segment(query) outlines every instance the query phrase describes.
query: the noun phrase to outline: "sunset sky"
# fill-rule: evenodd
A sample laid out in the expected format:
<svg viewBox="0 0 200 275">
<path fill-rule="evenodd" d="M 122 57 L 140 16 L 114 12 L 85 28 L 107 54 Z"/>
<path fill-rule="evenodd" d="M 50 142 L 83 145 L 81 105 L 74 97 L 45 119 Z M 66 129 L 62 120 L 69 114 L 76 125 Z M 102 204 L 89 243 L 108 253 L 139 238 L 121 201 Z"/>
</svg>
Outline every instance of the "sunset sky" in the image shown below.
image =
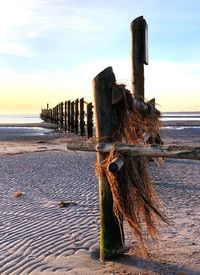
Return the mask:
<svg viewBox="0 0 200 275">
<path fill-rule="evenodd" d="M 126 84 L 131 90 L 131 64 L 130 53 L 131 45 L 130 24 L 132 20 L 139 16 L 143 15 L 148 24 L 149 65 L 145 67 L 145 98 L 150 99 L 155 97 L 161 111 L 200 111 L 200 0 L 186 0 L 125 0 L 121 1 L 79 0 L 0 0 L 0 113 L 39 113 L 41 108 L 45 107 L 47 102 L 52 107 L 61 101 L 83 97 L 88 101 L 92 100 L 92 79 L 102 70 L 108 66 L 112 66 L 118 81 Z"/>
</svg>

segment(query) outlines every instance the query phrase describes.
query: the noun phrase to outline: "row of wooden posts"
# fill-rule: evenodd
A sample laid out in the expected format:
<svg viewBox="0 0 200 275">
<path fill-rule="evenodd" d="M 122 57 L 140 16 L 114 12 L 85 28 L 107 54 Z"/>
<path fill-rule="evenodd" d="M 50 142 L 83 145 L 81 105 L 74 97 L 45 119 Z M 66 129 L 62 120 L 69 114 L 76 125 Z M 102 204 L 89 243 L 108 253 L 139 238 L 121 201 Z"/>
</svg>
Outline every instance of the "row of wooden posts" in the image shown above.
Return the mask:
<svg viewBox="0 0 200 275">
<path fill-rule="evenodd" d="M 41 118 L 45 121 L 47 121 L 56 124 L 60 129 L 77 134 L 79 134 L 82 136 L 87 136 L 87 138 L 89 138 L 93 136 L 93 107 L 92 102 L 88 103 L 84 101 L 84 98 L 79 99 L 81 100 L 77 99 L 74 101 L 70 101 L 70 100 L 63 102 L 61 102 L 54 107 L 53 108 L 49 108 L 49 104 L 48 103 L 46 108 L 41 110 Z"/>
</svg>

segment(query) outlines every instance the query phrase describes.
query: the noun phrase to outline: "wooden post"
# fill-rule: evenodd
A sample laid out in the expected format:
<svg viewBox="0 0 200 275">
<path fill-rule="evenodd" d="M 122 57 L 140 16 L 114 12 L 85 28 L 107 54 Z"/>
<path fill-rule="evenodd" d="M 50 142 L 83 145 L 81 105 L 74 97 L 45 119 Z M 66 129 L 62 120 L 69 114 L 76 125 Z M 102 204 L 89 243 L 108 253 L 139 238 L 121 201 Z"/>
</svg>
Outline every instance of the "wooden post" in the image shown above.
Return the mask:
<svg viewBox="0 0 200 275">
<path fill-rule="evenodd" d="M 84 136 L 85 134 L 85 122 L 84 115 L 85 117 L 84 106 L 84 98 L 81 98 L 80 101 L 80 132 L 81 136 Z"/>
<path fill-rule="evenodd" d="M 60 106 L 56 105 L 56 123 L 58 126 L 59 122 L 59 107 Z"/>
<path fill-rule="evenodd" d="M 66 132 L 67 129 L 67 101 L 65 101 L 64 106 L 64 123 L 65 121 L 64 126 Z"/>
<path fill-rule="evenodd" d="M 120 256 L 120 251 L 123 247 L 123 229 L 113 212 L 113 201 L 112 196 L 106 175 L 99 175 L 99 186 L 100 208 L 100 258 L 104 260 L 114 258 Z M 94 102 L 95 108 L 95 116 L 96 134 L 96 138 L 100 140 L 106 138 L 107 140 L 112 142 L 112 136 L 117 126 L 118 125 L 114 125 L 114 120 L 112 104 L 112 87 L 116 84 L 115 76 L 113 72 L 112 67 L 108 67 L 94 78 L 93 83 Z M 97 155 L 97 161 L 99 165 L 106 158 L 107 154 L 98 152 Z"/>
<path fill-rule="evenodd" d="M 147 42 L 147 24 L 145 20 L 144 21 L 143 16 L 141 16 L 132 21 L 131 25 L 132 41 L 132 48 L 131 52 L 132 58 L 132 90 L 133 94 L 136 99 L 144 99 L 144 64 L 148 64 Z"/>
<path fill-rule="evenodd" d="M 72 133 L 73 131 L 74 133 L 74 102 L 75 101 L 71 102 L 71 119 L 70 120 L 71 124 L 71 128 L 70 128 Z"/>
<path fill-rule="evenodd" d="M 79 101 L 77 98 L 75 101 L 75 134 L 78 134 L 78 127 L 79 129 L 78 124 L 79 111 L 78 104 L 79 106 Z"/>
<path fill-rule="evenodd" d="M 88 103 L 87 106 L 87 135 L 88 139 L 93 136 L 93 113 L 92 109 L 93 109 L 92 103 Z"/>
<path fill-rule="evenodd" d="M 63 103 L 62 101 L 59 105 L 59 109 L 60 117 L 59 116 L 60 120 L 60 128 L 63 129 L 63 116 L 64 118 L 63 113 Z"/>
<path fill-rule="evenodd" d="M 54 106 L 53 111 L 53 120 L 55 124 L 56 122 L 56 108 Z"/>
<path fill-rule="evenodd" d="M 67 125 L 68 132 L 70 132 L 71 126 L 71 102 L 69 99 L 68 104 L 68 110 L 67 115 L 68 115 L 67 119 L 68 123 L 67 122 L 68 127 Z"/>
</svg>

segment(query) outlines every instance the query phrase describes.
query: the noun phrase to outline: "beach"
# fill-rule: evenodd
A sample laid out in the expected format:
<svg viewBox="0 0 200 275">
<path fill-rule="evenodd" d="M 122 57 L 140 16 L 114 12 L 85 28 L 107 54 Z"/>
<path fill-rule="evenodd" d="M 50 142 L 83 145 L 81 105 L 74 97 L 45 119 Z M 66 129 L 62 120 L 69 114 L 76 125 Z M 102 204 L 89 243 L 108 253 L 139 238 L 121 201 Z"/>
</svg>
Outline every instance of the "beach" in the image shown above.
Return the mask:
<svg viewBox="0 0 200 275">
<path fill-rule="evenodd" d="M 158 241 L 150 241 L 148 249 L 149 259 L 143 258 L 129 229 L 125 223 L 126 246 L 132 247 L 125 255 L 117 260 L 109 261 L 104 263 L 99 261 L 99 210 L 98 183 L 95 173 L 96 154 L 89 152 L 74 152 L 66 149 L 67 143 L 76 141 L 85 141 L 85 138 L 78 137 L 72 134 L 55 131 L 44 135 L 30 138 L 21 138 L 17 140 L 5 140 L 0 142 L 0 164 L 1 172 L 0 185 L 1 207 L 2 211 L 0 223 L 0 274 L 29 274 L 33 275 L 38 274 L 136 274 L 146 275 L 163 274 L 196 275 L 200 273 L 200 162 L 189 160 L 166 159 L 161 167 L 157 167 L 152 161 L 148 165 L 159 197 L 165 208 L 171 224 L 160 228 L 160 235 Z M 185 144 L 193 146 L 199 146 L 200 128 L 184 128 L 166 127 L 160 131 L 165 144 Z"/>
</svg>

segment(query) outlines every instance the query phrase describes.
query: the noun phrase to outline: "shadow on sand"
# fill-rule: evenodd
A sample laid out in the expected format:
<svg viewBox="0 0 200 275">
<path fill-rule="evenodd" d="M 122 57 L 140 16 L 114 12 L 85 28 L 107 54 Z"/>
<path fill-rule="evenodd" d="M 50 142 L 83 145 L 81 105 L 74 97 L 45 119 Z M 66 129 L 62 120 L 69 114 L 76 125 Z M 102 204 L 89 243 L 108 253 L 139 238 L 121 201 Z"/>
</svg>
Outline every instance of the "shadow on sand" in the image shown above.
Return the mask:
<svg viewBox="0 0 200 275">
<path fill-rule="evenodd" d="M 112 265 L 113 269 L 113 270 L 118 269 L 118 263 L 125 270 L 127 266 L 128 270 L 128 273 L 126 274 L 130 274 L 130 268 L 132 267 L 138 270 L 135 273 L 133 269 L 133 274 L 139 274 L 138 271 L 139 270 L 142 272 L 150 272 L 155 273 L 161 275 L 200 275 L 200 271 L 195 271 L 191 269 L 185 267 L 174 263 L 170 263 L 159 261 L 154 260 L 149 258 L 150 259 L 145 259 L 141 257 L 125 254 L 125 255 L 117 259 L 108 262 L 111 262 L 115 265 Z M 98 260 L 100 255 L 99 254 L 99 250 L 95 250 L 91 254 L 92 259 Z"/>
</svg>

